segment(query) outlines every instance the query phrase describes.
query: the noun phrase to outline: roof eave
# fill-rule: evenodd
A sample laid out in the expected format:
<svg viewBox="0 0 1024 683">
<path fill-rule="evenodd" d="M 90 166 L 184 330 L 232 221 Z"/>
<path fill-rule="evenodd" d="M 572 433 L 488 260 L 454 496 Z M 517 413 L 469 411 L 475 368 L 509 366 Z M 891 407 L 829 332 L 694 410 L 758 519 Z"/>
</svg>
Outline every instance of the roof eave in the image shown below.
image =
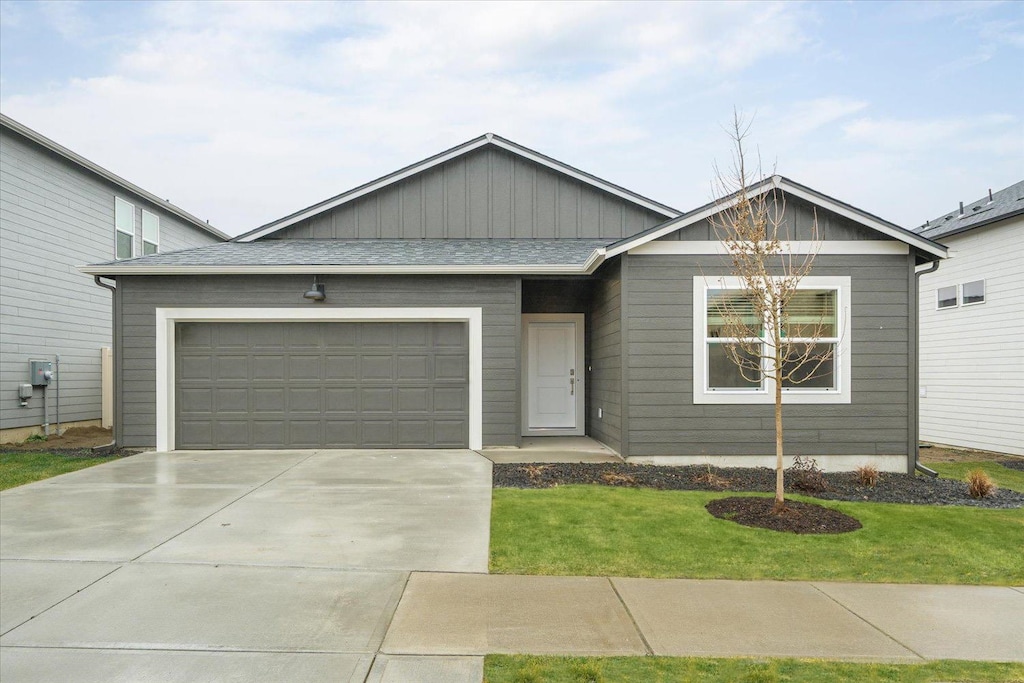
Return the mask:
<svg viewBox="0 0 1024 683">
<path fill-rule="evenodd" d="M 88 275 L 109 276 L 196 275 L 276 275 L 299 274 L 315 275 L 348 274 L 368 275 L 372 274 L 419 275 L 496 275 L 519 274 L 544 275 L 568 275 L 591 274 L 603 261 L 605 255 L 596 249 L 583 264 L 486 265 L 381 265 L 364 266 L 354 265 L 293 265 L 271 266 L 252 265 L 234 266 L 155 266 L 101 265 L 81 266 L 77 270 Z"/>
<path fill-rule="evenodd" d="M 438 154 L 301 210 L 236 237 L 233 242 L 251 242 L 281 230 L 313 216 L 330 210 L 451 160 L 488 145 L 493 145 L 638 205 L 669 218 L 681 215 L 679 211 L 580 170 L 494 134 L 488 133 Z"/>
<path fill-rule="evenodd" d="M 213 227 L 208 223 L 166 200 L 162 199 L 151 193 L 33 130 L 4 114 L 0 114 L 0 125 L 5 127 L 94 174 L 126 190 L 142 197 L 155 205 L 200 229 L 225 241 L 230 240 L 230 236 Z"/>
</svg>

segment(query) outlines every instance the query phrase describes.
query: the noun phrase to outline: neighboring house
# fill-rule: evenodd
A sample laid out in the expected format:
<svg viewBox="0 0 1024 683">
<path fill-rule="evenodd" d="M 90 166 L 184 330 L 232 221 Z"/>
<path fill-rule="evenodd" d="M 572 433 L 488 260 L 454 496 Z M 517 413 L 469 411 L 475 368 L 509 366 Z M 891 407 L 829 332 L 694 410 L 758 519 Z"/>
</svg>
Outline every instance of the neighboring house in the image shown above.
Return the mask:
<svg viewBox="0 0 1024 683">
<path fill-rule="evenodd" d="M 1024 455 L 1024 291 L 1024 180 L 926 223 L 914 232 L 947 245 L 951 256 L 937 271 L 920 276 L 920 405 L 921 439 L 937 443 Z"/>
<path fill-rule="evenodd" d="M 178 449 L 231 449 L 345 447 L 474 448 L 517 445 L 524 436 L 589 434 L 634 461 L 746 464 L 775 463 L 771 387 L 745 387 L 723 363 L 714 323 L 705 316 L 705 292 L 714 297 L 729 267 L 707 219 L 718 209 L 712 204 L 684 214 L 490 133 L 221 244 L 83 269 L 117 279 L 119 410 L 115 435 L 126 445 Z M 942 246 L 776 175 L 758 189 L 785 193 L 793 251 L 806 250 L 815 211 L 824 239 L 814 272 L 806 281 L 808 311 L 835 321 L 836 370 L 813 387 L 786 390 L 787 452 L 814 456 L 832 470 L 871 460 L 889 470 L 911 470 L 916 454 L 916 265 L 944 257 Z"/>
<path fill-rule="evenodd" d="M 111 347 L 112 313 L 110 292 L 97 286 L 92 277 L 77 271 L 85 263 L 172 251 L 224 241 L 228 237 L 199 219 L 102 168 L 6 116 L 0 114 L 0 441 L 18 441 L 41 431 L 44 420 L 44 388 L 37 385 L 26 399 L 18 397 L 21 386 L 30 383 L 30 360 L 49 361 L 54 377 L 45 389 L 50 423 L 56 429 L 57 411 L 63 427 L 101 424 L 101 349 Z"/>
</svg>

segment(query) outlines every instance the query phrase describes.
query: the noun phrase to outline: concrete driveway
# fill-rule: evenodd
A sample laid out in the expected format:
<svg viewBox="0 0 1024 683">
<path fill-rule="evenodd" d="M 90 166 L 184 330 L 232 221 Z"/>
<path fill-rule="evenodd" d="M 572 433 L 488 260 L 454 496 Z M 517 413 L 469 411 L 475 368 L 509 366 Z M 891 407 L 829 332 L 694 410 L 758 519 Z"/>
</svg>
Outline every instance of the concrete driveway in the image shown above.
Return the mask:
<svg viewBox="0 0 1024 683">
<path fill-rule="evenodd" d="M 377 654 L 411 571 L 487 572 L 491 463 L 472 451 L 269 451 L 147 453 L 0 493 L 0 676 L 4 681 L 235 680 L 310 680 L 369 681 L 414 680 L 478 680 L 480 663 L 472 658 L 407 658 Z"/>
</svg>

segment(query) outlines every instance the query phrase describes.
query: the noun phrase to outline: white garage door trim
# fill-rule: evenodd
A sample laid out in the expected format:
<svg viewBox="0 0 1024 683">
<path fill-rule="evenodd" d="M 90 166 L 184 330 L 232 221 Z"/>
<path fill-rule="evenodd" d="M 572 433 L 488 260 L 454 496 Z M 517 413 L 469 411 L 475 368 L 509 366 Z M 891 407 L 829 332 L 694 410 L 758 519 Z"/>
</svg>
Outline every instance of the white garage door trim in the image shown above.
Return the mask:
<svg viewBox="0 0 1024 683">
<path fill-rule="evenodd" d="M 482 308 L 174 308 L 156 307 L 156 446 L 158 451 L 175 451 L 175 324 L 179 322 L 258 322 L 281 321 L 308 322 L 366 322 L 379 321 L 402 322 L 467 322 L 469 331 L 469 449 L 482 449 Z"/>
</svg>

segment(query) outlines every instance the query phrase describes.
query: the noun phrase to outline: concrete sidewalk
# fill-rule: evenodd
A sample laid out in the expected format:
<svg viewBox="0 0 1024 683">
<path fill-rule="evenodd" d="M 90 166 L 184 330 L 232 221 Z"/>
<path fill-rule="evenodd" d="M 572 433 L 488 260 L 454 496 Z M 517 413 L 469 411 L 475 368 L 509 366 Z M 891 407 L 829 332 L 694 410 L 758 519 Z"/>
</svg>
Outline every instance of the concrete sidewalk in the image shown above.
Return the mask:
<svg viewBox="0 0 1024 683">
<path fill-rule="evenodd" d="M 481 655 L 491 653 L 590 655 L 624 655 L 802 657 L 911 663 L 944 658 L 999 661 L 1024 661 L 1024 588 L 800 582 L 552 577 L 435 573 L 412 573 L 380 651 L 392 655 Z"/>
</svg>

